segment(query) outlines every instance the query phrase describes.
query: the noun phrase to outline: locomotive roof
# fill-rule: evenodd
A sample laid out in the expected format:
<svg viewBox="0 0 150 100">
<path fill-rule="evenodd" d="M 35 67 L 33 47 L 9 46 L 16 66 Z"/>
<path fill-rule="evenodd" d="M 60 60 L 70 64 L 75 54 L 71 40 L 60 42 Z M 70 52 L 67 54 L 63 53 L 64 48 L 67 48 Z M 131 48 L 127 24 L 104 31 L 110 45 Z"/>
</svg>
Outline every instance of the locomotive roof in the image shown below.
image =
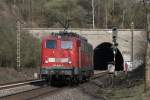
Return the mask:
<svg viewBox="0 0 150 100">
<path fill-rule="evenodd" d="M 64 36 L 75 37 L 86 41 L 88 40 L 84 37 L 74 32 L 61 31 L 59 32 L 53 32 L 49 35 L 56 36 Z"/>
</svg>

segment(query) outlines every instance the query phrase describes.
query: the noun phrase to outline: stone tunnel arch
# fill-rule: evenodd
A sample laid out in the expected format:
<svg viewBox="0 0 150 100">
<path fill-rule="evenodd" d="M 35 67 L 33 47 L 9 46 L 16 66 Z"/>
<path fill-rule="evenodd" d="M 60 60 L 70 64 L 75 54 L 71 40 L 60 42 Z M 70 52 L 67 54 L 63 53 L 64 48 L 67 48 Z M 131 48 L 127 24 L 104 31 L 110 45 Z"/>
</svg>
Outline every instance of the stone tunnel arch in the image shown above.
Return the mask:
<svg viewBox="0 0 150 100">
<path fill-rule="evenodd" d="M 114 55 L 112 49 L 112 44 L 108 42 L 105 42 L 97 46 L 94 50 L 94 69 L 99 70 L 106 70 L 107 68 L 108 63 L 113 61 Z M 123 63 L 124 63 L 122 54 L 121 53 L 119 50 L 120 49 L 117 49 L 117 53 L 115 59 L 116 59 L 115 66 L 116 66 L 115 70 L 120 71 L 118 70 L 123 70 Z"/>
</svg>

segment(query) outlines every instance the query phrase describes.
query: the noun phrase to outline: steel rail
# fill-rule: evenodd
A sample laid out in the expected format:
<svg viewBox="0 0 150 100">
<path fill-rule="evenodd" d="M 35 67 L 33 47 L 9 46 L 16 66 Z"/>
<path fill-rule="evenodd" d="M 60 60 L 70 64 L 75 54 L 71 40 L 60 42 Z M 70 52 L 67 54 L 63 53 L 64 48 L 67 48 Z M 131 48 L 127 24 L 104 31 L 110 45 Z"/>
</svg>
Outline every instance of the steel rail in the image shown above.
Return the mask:
<svg viewBox="0 0 150 100">
<path fill-rule="evenodd" d="M 0 85 L 0 90 L 8 88 L 13 88 L 14 87 L 21 86 L 34 83 L 41 82 L 45 80 L 41 80 L 39 79 L 37 80 L 31 80 L 19 82 L 8 83 Z"/>
<path fill-rule="evenodd" d="M 91 77 L 91 79 L 95 79 L 103 76 L 109 73 L 108 72 L 106 69 L 106 71 L 102 71 L 98 73 L 94 73 L 94 76 Z"/>
<path fill-rule="evenodd" d="M 0 96 L 0 100 L 31 100 L 36 98 L 43 97 L 46 95 L 52 95 L 59 92 L 60 91 L 64 89 L 65 88 L 58 88 L 47 86 L 45 87 L 40 87 L 33 89 L 29 90 L 16 93 L 8 95 L 1 97 Z"/>
</svg>

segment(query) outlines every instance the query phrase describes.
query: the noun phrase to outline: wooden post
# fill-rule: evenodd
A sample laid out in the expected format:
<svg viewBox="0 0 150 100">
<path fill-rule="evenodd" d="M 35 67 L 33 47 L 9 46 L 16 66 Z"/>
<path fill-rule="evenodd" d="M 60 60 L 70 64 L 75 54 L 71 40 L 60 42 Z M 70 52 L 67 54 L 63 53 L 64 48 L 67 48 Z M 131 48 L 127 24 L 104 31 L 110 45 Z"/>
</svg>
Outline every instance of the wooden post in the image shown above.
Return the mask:
<svg viewBox="0 0 150 100">
<path fill-rule="evenodd" d="M 150 21 L 149 23 L 150 19 L 149 16 L 150 18 L 150 12 L 148 12 L 147 15 L 147 46 L 146 59 L 147 75 L 147 89 L 149 89 L 150 87 L 150 44 L 149 37 L 150 27 L 149 29 L 150 25 Z"/>
<path fill-rule="evenodd" d="M 19 72 L 20 68 L 20 61 L 21 63 L 20 58 L 20 36 L 21 28 L 21 24 L 19 20 L 17 22 L 17 69 Z"/>
<path fill-rule="evenodd" d="M 149 56 L 150 52 L 150 43 L 148 43 L 147 46 L 146 54 L 146 58 L 145 71 L 145 91 L 147 91 L 150 87 L 150 54 Z"/>
<path fill-rule="evenodd" d="M 145 64 L 145 93 L 150 87 L 150 54 L 149 56 L 150 52 L 150 43 L 149 39 L 150 25 L 150 9 L 149 8 L 150 4 L 150 0 L 143 0 L 144 6 L 146 10 L 146 37 L 147 41 L 146 45 L 146 49 Z"/>
<path fill-rule="evenodd" d="M 132 68 L 134 67 L 133 62 L 133 58 L 134 60 L 133 56 L 134 52 L 133 51 L 133 47 L 134 43 L 133 45 L 134 40 L 133 42 L 134 37 L 133 39 L 134 33 L 134 24 L 135 23 L 131 22 L 131 56 Z"/>
</svg>

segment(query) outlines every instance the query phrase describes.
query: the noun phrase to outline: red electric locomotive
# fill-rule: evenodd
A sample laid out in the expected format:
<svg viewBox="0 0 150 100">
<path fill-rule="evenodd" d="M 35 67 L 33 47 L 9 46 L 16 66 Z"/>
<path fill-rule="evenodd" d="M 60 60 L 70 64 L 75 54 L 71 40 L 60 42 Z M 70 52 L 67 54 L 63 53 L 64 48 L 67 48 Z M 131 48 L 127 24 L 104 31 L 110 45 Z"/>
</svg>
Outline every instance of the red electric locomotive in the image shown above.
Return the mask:
<svg viewBox="0 0 150 100">
<path fill-rule="evenodd" d="M 84 79 L 88 79 L 89 77 L 93 75 L 94 68 L 93 67 L 93 49 L 91 44 L 89 44 L 85 38 L 75 33 L 71 32 L 61 32 L 57 33 L 53 33 L 48 36 L 43 38 L 42 41 L 42 48 L 41 57 L 42 61 L 41 70 L 41 76 L 42 78 L 47 80 L 50 82 L 57 80 L 61 78 L 62 79 L 68 80 L 72 82 L 76 81 L 78 82 Z"/>
</svg>

